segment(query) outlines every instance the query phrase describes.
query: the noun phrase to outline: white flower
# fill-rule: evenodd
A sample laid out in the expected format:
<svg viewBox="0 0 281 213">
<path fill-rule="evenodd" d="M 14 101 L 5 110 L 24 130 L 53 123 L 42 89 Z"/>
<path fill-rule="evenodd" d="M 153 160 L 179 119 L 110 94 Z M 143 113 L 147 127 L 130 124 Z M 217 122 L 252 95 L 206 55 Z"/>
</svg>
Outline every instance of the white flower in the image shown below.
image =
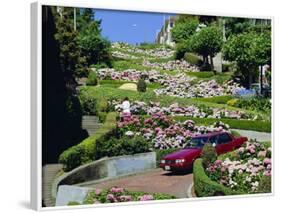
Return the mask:
<svg viewBox="0 0 281 213">
<path fill-rule="evenodd" d="M 134 132 L 130 131 L 125 132 L 125 135 L 128 136 L 133 136 L 134 134 Z"/>
</svg>

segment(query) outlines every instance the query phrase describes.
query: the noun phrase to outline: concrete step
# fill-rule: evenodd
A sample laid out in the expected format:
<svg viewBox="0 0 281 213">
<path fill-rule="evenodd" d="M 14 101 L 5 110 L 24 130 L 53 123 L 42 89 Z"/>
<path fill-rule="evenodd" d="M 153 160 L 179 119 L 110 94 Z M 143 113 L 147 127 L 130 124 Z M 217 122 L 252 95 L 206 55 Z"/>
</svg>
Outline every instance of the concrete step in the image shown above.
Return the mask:
<svg viewBox="0 0 281 213">
<path fill-rule="evenodd" d="M 55 201 L 52 197 L 52 185 L 55 178 L 58 172 L 62 169 L 62 165 L 60 164 L 48 164 L 43 167 L 43 176 L 42 185 L 43 193 L 42 191 L 43 198 L 43 202 L 46 207 L 55 206 Z"/>
</svg>

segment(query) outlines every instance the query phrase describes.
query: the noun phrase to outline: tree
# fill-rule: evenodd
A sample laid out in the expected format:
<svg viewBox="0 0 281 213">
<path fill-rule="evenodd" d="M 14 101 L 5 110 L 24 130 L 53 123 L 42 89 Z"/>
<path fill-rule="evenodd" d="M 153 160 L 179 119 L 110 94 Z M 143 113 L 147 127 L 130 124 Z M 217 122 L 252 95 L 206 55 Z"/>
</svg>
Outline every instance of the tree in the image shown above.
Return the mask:
<svg viewBox="0 0 281 213">
<path fill-rule="evenodd" d="M 192 36 L 189 43 L 191 50 L 196 53 L 203 56 L 203 60 L 204 64 L 208 64 L 209 63 L 208 58 L 210 55 L 211 69 L 213 69 L 213 57 L 221 50 L 223 43 L 222 33 L 217 27 L 213 26 L 208 26 L 210 27 L 205 27 L 203 28 Z"/>
<path fill-rule="evenodd" d="M 81 73 L 83 70 L 87 70 L 86 58 L 81 56 L 81 49 L 78 44 L 78 32 L 74 30 L 73 15 L 73 8 L 63 8 L 62 12 L 62 16 L 56 13 L 56 24 L 57 32 L 55 35 L 55 39 L 58 41 L 60 50 L 60 61 L 62 68 L 63 72 L 64 72 L 70 87 L 75 88 L 76 84 L 75 77 L 81 77 Z"/>
<path fill-rule="evenodd" d="M 234 61 L 236 64 L 237 70 L 236 74 L 241 77 L 241 82 L 245 87 L 249 88 L 253 81 L 258 75 L 258 66 L 261 66 L 265 64 L 270 63 L 271 59 L 271 40 L 270 33 L 267 32 L 258 34 L 254 32 L 248 32 L 240 34 L 231 36 L 224 46 L 223 51 L 225 60 Z"/>
<path fill-rule="evenodd" d="M 181 43 L 186 40 L 188 39 L 195 33 L 199 23 L 197 19 L 196 19 L 186 18 L 188 19 L 184 19 L 184 21 L 181 19 L 177 22 L 172 30 L 172 36 L 173 40 L 177 43 Z"/>
<path fill-rule="evenodd" d="M 101 20 L 94 20 L 94 12 L 90 9 L 84 9 L 83 13 L 82 14 L 79 18 L 79 31 L 80 29 L 79 36 L 79 44 L 81 48 L 82 52 L 82 55 L 86 58 L 87 62 L 89 65 L 96 64 L 100 64 L 104 63 L 109 66 L 111 64 L 110 43 L 110 42 L 101 36 L 101 30 L 100 26 L 101 24 Z"/>
<path fill-rule="evenodd" d="M 82 117 L 81 106 L 77 97 L 75 94 L 75 64 L 66 59 L 61 53 L 68 54 L 66 50 L 67 48 L 67 44 L 59 39 L 66 39 L 72 43 L 75 37 L 65 35 L 66 34 L 65 30 L 73 31 L 73 24 L 69 20 L 65 23 L 65 16 L 58 15 L 56 7 L 44 6 L 42 8 L 42 89 L 42 117 L 44 122 L 42 124 L 42 164 L 58 162 L 58 157 L 62 151 L 86 138 L 88 134 L 82 129 L 81 125 Z M 67 28 L 59 29 L 59 27 L 64 26 Z M 75 61 L 78 58 L 74 57 Z"/>
<path fill-rule="evenodd" d="M 265 20 L 259 19 L 239 18 L 230 17 L 226 17 L 222 19 L 226 20 L 225 21 L 226 38 L 228 38 L 232 35 L 236 35 L 242 33 L 254 31 L 253 32 L 259 33 L 267 31 L 271 31 L 271 25 L 269 24 L 264 23 Z"/>
</svg>

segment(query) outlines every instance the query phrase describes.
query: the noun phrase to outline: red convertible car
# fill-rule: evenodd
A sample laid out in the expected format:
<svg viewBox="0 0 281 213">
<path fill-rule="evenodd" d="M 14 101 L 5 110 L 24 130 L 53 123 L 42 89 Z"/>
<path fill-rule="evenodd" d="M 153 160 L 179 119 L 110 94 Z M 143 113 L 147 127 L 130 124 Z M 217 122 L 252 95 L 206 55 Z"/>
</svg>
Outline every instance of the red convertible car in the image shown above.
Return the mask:
<svg viewBox="0 0 281 213">
<path fill-rule="evenodd" d="M 247 137 L 236 137 L 226 132 L 217 132 L 213 133 L 203 134 L 192 138 L 183 149 L 173 153 L 169 154 L 162 158 L 160 163 L 160 167 L 168 171 L 186 170 L 192 168 L 194 160 L 200 157 L 203 146 L 207 143 L 211 143 L 215 147 L 218 154 L 222 154 L 233 150 L 239 148 L 242 144 L 248 140 Z"/>
</svg>

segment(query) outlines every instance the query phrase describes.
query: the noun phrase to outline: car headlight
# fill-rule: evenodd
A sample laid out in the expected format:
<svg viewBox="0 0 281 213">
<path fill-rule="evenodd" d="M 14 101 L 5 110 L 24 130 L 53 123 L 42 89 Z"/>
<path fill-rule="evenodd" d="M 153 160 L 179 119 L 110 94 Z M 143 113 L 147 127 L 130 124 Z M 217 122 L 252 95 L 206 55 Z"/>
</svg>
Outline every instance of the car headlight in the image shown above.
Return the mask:
<svg viewBox="0 0 281 213">
<path fill-rule="evenodd" d="M 164 164 L 165 162 L 164 158 L 163 160 L 162 158 L 161 163 Z"/>
<path fill-rule="evenodd" d="M 177 159 L 176 158 L 175 163 L 181 163 L 185 162 L 185 159 Z"/>
</svg>

